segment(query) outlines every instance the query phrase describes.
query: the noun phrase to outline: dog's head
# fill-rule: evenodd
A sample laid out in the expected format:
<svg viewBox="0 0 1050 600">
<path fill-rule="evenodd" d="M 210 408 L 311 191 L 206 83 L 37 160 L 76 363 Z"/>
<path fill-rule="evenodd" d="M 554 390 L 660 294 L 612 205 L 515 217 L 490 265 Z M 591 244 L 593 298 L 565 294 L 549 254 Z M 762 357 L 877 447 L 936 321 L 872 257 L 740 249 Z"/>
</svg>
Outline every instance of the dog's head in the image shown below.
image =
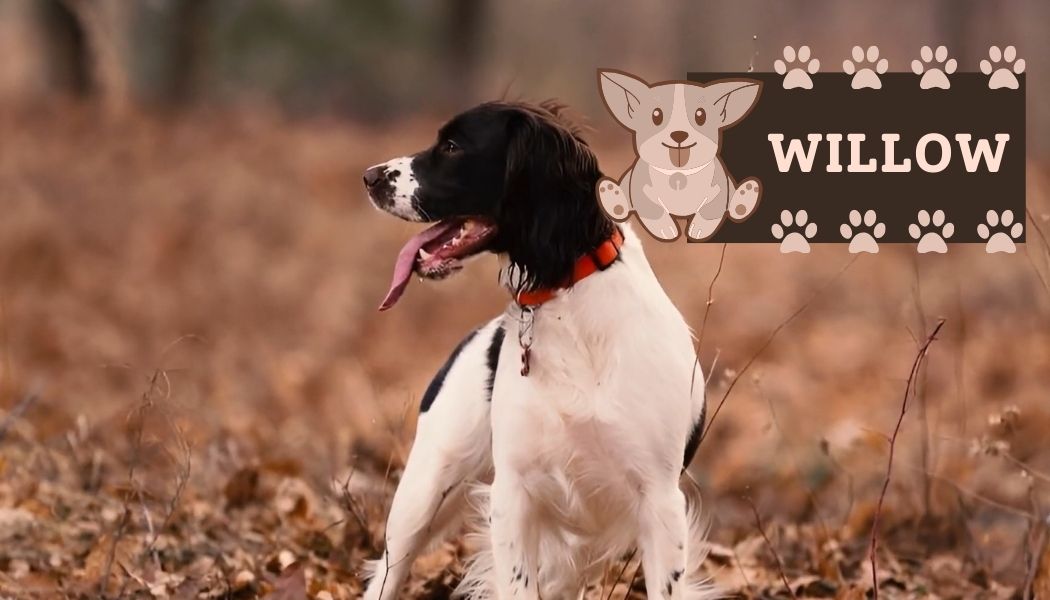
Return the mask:
<svg viewBox="0 0 1050 600">
<path fill-rule="evenodd" d="M 741 79 L 721 80 L 705 84 L 678 81 L 651 85 L 627 73 L 611 70 L 600 70 L 598 74 L 601 93 L 606 106 L 619 123 L 634 133 L 636 150 L 641 160 L 657 167 L 673 170 L 687 170 L 707 165 L 718 155 L 721 130 L 734 124 L 749 113 L 760 93 L 761 83 L 755 80 Z"/>
<path fill-rule="evenodd" d="M 377 208 L 405 220 L 437 223 L 409 240 L 398 255 L 390 290 L 380 309 L 390 308 L 402 294 L 413 272 L 424 278 L 443 278 L 459 270 L 465 259 L 486 251 L 506 254 L 512 267 L 517 270 L 516 282 L 524 289 L 556 285 L 569 274 L 577 257 L 595 247 L 610 234 L 613 226 L 596 205 L 593 189 L 601 175 L 596 159 L 575 128 L 558 115 L 560 107 L 552 102 L 538 105 L 499 102 L 484 104 L 460 114 L 441 127 L 433 145 L 417 153 L 374 166 L 365 171 L 364 182 L 371 201 Z"/>
</svg>

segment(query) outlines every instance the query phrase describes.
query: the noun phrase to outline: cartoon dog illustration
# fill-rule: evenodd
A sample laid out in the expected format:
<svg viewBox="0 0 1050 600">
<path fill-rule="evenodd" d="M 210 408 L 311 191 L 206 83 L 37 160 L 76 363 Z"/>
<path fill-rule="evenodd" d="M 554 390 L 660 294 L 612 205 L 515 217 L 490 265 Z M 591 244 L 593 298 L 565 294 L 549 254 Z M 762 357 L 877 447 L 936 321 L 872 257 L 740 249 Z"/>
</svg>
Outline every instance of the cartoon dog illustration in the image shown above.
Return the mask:
<svg viewBox="0 0 1050 600">
<path fill-rule="evenodd" d="M 748 178 L 737 184 L 725 168 L 720 156 L 722 131 L 745 117 L 755 104 L 761 90 L 761 82 L 748 79 L 730 79 L 701 84 L 685 81 L 671 81 L 651 85 L 630 74 L 613 70 L 598 70 L 599 85 L 605 105 L 618 122 L 633 133 L 637 159 L 617 183 L 608 177 L 599 180 L 596 189 L 602 209 L 615 221 L 625 221 L 633 211 L 647 230 L 659 240 L 672 241 L 679 237 L 680 229 L 675 217 L 688 217 L 687 236 L 692 241 L 704 240 L 715 234 L 727 216 L 735 222 L 742 222 L 752 215 L 761 198 L 761 183 L 755 178 Z"/>
</svg>

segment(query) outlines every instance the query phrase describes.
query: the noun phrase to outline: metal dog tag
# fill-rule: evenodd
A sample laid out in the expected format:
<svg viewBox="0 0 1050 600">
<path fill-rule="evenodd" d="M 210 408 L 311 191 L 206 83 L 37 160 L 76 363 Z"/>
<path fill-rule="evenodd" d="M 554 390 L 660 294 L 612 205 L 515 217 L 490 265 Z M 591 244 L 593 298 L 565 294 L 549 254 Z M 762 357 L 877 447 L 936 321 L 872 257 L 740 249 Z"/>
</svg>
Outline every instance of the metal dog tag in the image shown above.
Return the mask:
<svg viewBox="0 0 1050 600">
<path fill-rule="evenodd" d="M 520 312 L 518 338 L 522 353 L 521 358 L 522 362 L 521 371 L 521 376 L 528 376 L 530 371 L 530 367 L 531 347 L 533 343 L 533 328 L 535 313 L 534 307 L 529 306 L 522 306 Z"/>
</svg>

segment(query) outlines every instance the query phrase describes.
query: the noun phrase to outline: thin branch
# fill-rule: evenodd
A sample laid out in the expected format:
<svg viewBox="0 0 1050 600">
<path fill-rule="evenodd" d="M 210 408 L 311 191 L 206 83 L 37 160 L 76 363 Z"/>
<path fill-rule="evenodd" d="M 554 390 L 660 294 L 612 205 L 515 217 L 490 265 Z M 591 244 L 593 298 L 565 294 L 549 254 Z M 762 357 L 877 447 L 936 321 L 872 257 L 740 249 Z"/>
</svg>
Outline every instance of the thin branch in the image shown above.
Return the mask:
<svg viewBox="0 0 1050 600">
<path fill-rule="evenodd" d="M 931 514 L 932 498 L 932 482 L 928 474 L 934 470 L 931 464 L 930 431 L 929 416 L 929 403 L 926 391 L 926 369 L 924 365 L 916 374 L 915 395 L 919 401 L 920 421 L 922 426 L 920 450 L 924 473 L 923 482 L 923 497 L 924 517 L 928 518 Z M 927 316 L 922 297 L 921 280 L 918 261 L 919 254 L 913 256 L 914 277 L 913 296 L 921 330 L 925 331 L 927 327 Z"/>
<path fill-rule="evenodd" d="M 906 385 L 899 415 L 889 443 L 889 453 L 885 478 L 873 518 L 870 546 L 870 561 L 872 570 L 873 590 L 873 600 L 879 600 L 879 586 L 877 568 L 878 528 L 884 502 L 888 489 L 891 480 L 896 441 L 902 426 L 905 415 L 907 411 L 909 397 L 912 393 L 914 381 L 924 361 L 930 346 L 946 321 L 942 318 L 937 323 L 932 331 L 928 336 L 914 359 Z"/>
<path fill-rule="evenodd" d="M 36 391 L 30 391 L 24 395 L 20 401 L 6 414 L 0 424 L 0 442 L 2 442 L 8 431 L 15 421 L 19 419 L 39 397 Z"/>
<path fill-rule="evenodd" d="M 1049 524 L 1046 519 L 1037 518 L 1030 521 L 1028 533 L 1025 542 L 1025 549 L 1028 566 L 1023 587 L 1024 599 L 1031 600 L 1035 598 L 1035 582 L 1038 576 L 1043 556 L 1050 551 L 1050 532 L 1048 528 Z M 1042 511 L 1036 494 L 1034 485 L 1029 485 L 1028 495 L 1031 509 L 1034 515 L 1041 515 Z"/>
<path fill-rule="evenodd" d="M 798 599 L 790 584 L 785 572 L 783 563 L 781 558 L 775 547 L 766 533 L 764 527 L 761 517 L 756 506 L 750 496 L 743 497 L 749 505 L 753 513 L 757 527 L 767 546 L 771 552 L 775 560 L 779 574 L 788 592 L 792 598 Z"/>
<path fill-rule="evenodd" d="M 780 423 L 773 400 L 762 387 L 760 381 L 756 380 L 756 385 L 759 395 L 767 401 L 773 425 L 780 437 L 780 446 L 787 454 L 790 460 L 794 476 L 800 483 L 805 491 L 811 506 L 818 520 L 825 541 L 831 539 L 831 533 L 813 489 L 808 483 L 802 473 L 797 456 L 790 445 L 790 441 Z"/>
<path fill-rule="evenodd" d="M 630 582 L 625 593 L 624 600 L 628 599 L 637 579 L 642 567 L 640 560 L 635 569 Z"/>
<path fill-rule="evenodd" d="M 1031 520 L 1037 517 L 1026 511 L 993 499 L 983 495 L 960 484 L 942 475 L 934 473 L 927 473 L 931 478 L 937 481 L 947 484 L 960 494 L 966 496 L 986 505 L 1022 519 Z M 921 473 L 923 469 L 906 464 L 901 466 L 917 473 Z"/>
<path fill-rule="evenodd" d="M 605 600 L 611 600 L 615 590 L 615 586 L 618 585 L 627 569 L 637 552 L 637 546 L 631 550 L 631 551 L 613 583 Z"/>
<path fill-rule="evenodd" d="M 847 486 L 847 496 L 848 500 L 842 521 L 841 527 L 847 526 L 855 504 L 855 479 L 853 473 L 844 467 L 841 463 L 831 452 L 830 445 L 826 439 L 821 439 L 819 446 L 822 452 L 832 466 L 838 473 L 846 478 Z"/>
<path fill-rule="evenodd" d="M 730 383 L 712 414 L 704 431 L 701 435 L 700 441 L 701 445 L 710 432 L 717 417 L 731 392 L 739 380 L 755 361 L 769 346 L 782 329 L 788 325 L 803 312 L 828 288 L 838 280 L 850 267 L 860 255 L 854 255 L 831 279 L 819 288 L 793 313 L 785 320 L 775 327 L 763 343 L 736 374 Z"/>
<path fill-rule="evenodd" d="M 718 266 L 715 273 L 712 278 L 707 291 L 707 300 L 705 306 L 704 314 L 699 332 L 694 349 L 694 354 L 695 358 L 690 381 L 690 397 L 692 397 L 693 391 L 693 385 L 695 381 L 696 370 L 699 366 L 700 360 L 700 352 L 709 315 L 714 301 L 713 296 L 713 290 L 718 279 L 722 271 L 725 256 L 728 244 L 723 243 L 720 255 Z"/>
<path fill-rule="evenodd" d="M 1026 206 L 1026 213 L 1030 222 L 1035 229 L 1043 243 L 1044 257 L 1047 261 L 1049 269 L 1050 267 L 1050 244 L 1047 238 L 1035 217 Z M 1050 295 L 1050 284 L 1036 265 L 1034 260 L 1026 247 L 1026 254 L 1030 263 L 1046 292 Z"/>
<path fill-rule="evenodd" d="M 141 495 L 141 490 L 135 473 L 140 460 L 144 435 L 146 414 L 154 405 L 153 395 L 156 390 L 160 377 L 161 369 L 156 369 L 150 379 L 148 388 L 142 395 L 140 403 L 131 412 L 127 417 L 131 427 L 132 441 L 131 451 L 127 474 L 128 489 L 123 495 L 123 515 L 113 537 L 99 583 L 99 595 L 105 597 L 107 592 L 109 579 L 116 555 L 117 546 L 124 534 L 131 514 L 130 501 L 133 491 Z"/>
</svg>

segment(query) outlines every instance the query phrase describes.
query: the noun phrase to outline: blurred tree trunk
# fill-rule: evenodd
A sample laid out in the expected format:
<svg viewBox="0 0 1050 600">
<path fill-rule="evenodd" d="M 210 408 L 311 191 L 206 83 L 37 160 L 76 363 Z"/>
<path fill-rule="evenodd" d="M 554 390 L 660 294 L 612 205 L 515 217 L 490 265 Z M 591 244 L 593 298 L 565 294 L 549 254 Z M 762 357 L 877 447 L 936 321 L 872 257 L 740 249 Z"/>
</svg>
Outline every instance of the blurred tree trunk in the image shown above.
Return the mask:
<svg viewBox="0 0 1050 600">
<path fill-rule="evenodd" d="M 488 0 L 449 0 L 447 4 L 445 30 L 445 44 L 446 80 L 449 101 L 459 107 L 475 100 L 480 59 L 479 55 L 482 38 L 482 34 L 488 7 Z"/>
<path fill-rule="evenodd" d="M 46 0 L 39 5 L 40 29 L 46 55 L 49 85 L 64 93 L 79 97 L 86 97 L 92 92 L 92 82 L 86 44 L 86 36 L 76 17 L 61 0 Z"/>
<path fill-rule="evenodd" d="M 199 93 L 203 78 L 208 38 L 208 28 L 213 0 L 179 0 L 173 9 L 170 66 L 166 93 L 168 102 L 177 105 L 185 105 L 193 102 Z"/>
<path fill-rule="evenodd" d="M 972 29 L 973 21 L 977 8 L 972 0 L 939 0 L 935 9 L 936 29 L 944 43 L 948 48 L 951 56 L 955 57 L 961 64 L 972 64 L 978 57 L 973 48 L 970 40 L 973 33 Z"/>
<path fill-rule="evenodd" d="M 77 22 L 77 27 L 83 36 L 86 59 L 89 65 L 90 79 L 89 89 L 109 116 L 119 116 L 127 110 L 130 100 L 130 85 L 128 71 L 125 65 L 128 16 L 134 5 L 123 0 L 61 0 L 64 6 Z"/>
</svg>

